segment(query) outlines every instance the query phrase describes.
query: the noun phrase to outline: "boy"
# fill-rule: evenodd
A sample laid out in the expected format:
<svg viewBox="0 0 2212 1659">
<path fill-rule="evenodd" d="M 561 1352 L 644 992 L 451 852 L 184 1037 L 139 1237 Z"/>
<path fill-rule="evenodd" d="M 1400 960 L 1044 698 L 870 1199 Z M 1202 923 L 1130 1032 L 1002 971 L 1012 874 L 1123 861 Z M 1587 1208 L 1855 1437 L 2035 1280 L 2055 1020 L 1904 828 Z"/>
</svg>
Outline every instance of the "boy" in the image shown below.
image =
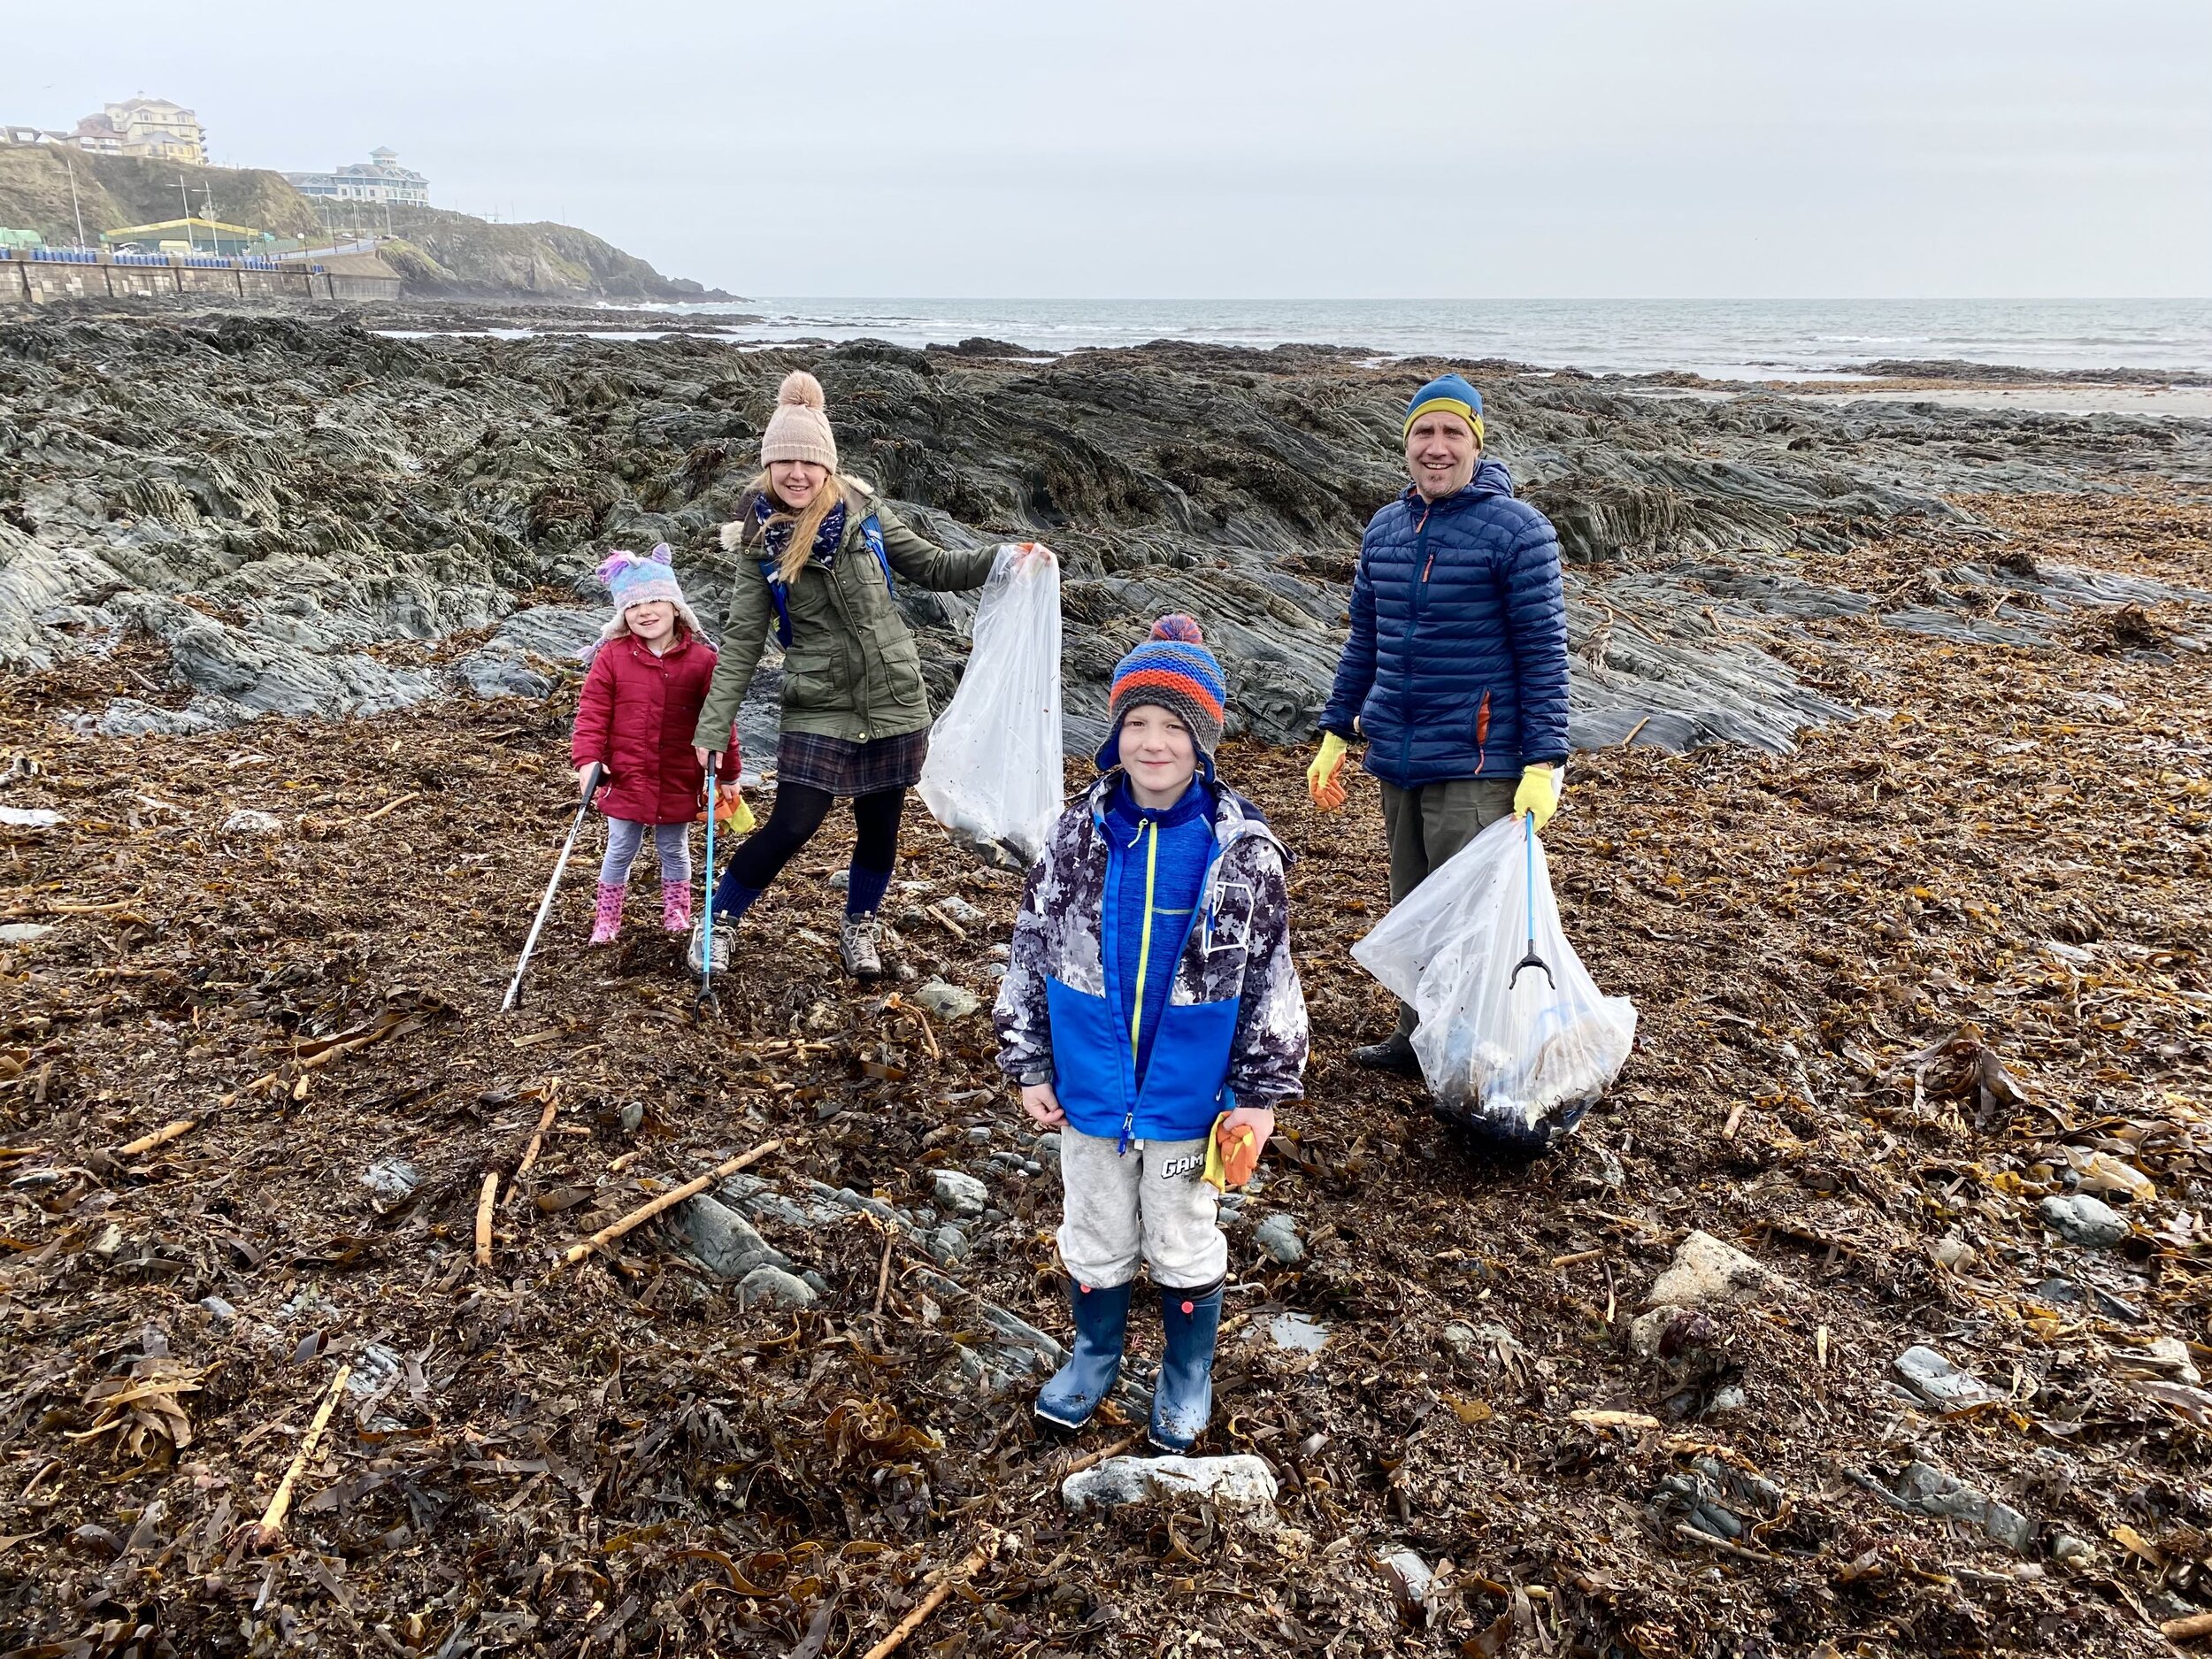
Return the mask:
<svg viewBox="0 0 2212 1659">
<path fill-rule="evenodd" d="M 1225 718 L 1225 682 L 1194 621 L 1169 615 L 1116 668 L 1099 781 L 1061 818 L 1029 878 L 995 1014 L 1003 1071 L 1020 1086 L 1024 1110 L 1038 1124 L 1058 1128 L 1065 1206 L 1058 1248 L 1070 1276 L 1076 1335 L 1070 1361 L 1041 1391 L 1036 1413 L 1060 1428 L 1079 1428 L 1115 1386 L 1134 1278 L 1141 1258 L 1160 1294 L 1165 1340 L 1148 1430 L 1154 1447 L 1185 1452 L 1207 1425 L 1227 1248 L 1217 1224 L 1217 1187 L 1241 1183 L 1275 1126 L 1275 1108 L 1301 1095 L 1308 1020 L 1289 944 L 1285 850 L 1254 806 L 1216 782 L 1212 758 Z"/>
</svg>

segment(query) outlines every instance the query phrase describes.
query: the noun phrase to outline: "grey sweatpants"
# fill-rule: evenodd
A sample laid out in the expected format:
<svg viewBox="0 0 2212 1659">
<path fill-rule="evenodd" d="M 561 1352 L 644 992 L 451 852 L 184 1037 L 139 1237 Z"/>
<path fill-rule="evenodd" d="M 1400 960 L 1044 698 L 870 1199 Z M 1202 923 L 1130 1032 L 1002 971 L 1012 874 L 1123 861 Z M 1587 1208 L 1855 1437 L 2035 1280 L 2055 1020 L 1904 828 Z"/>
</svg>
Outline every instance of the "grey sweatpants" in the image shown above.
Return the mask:
<svg viewBox="0 0 2212 1659">
<path fill-rule="evenodd" d="M 1206 1153 L 1205 1138 L 1173 1141 L 1133 1141 L 1126 1154 L 1118 1154 L 1118 1138 L 1089 1136 L 1064 1125 L 1059 1133 L 1064 1209 L 1057 1240 L 1063 1262 L 1079 1285 L 1114 1287 L 1133 1280 L 1141 1259 L 1156 1286 L 1189 1290 L 1212 1285 L 1223 1277 L 1227 1264 L 1227 1243 L 1217 1223 L 1218 1194 L 1201 1179 Z"/>
<path fill-rule="evenodd" d="M 641 846 L 647 826 L 641 822 L 610 817 L 608 821 L 608 844 L 599 879 L 603 885 L 626 885 L 633 864 Z M 651 826 L 664 887 L 687 887 L 691 877 L 687 824 Z"/>
<path fill-rule="evenodd" d="M 1406 790 L 1383 781 L 1380 788 L 1389 858 L 1389 884 L 1392 903 L 1398 903 L 1484 830 L 1511 813 L 1517 779 L 1471 779 L 1431 783 Z M 1409 1039 L 1419 1023 L 1414 1009 L 1401 1002 L 1397 1033 Z"/>
</svg>

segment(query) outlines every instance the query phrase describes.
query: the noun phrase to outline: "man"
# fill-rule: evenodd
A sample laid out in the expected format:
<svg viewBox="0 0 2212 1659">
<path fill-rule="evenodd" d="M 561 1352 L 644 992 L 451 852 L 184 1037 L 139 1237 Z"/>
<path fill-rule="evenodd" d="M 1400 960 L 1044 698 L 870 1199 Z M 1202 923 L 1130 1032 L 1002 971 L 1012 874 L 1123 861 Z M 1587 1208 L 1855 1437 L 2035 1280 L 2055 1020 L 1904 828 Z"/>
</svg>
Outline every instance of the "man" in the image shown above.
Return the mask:
<svg viewBox="0 0 2212 1659">
<path fill-rule="evenodd" d="M 1311 799 L 1322 811 L 1339 810 L 1346 799 L 1342 773 L 1350 743 L 1364 739 L 1363 765 L 1381 785 L 1394 905 L 1489 826 L 1509 814 L 1532 813 L 1540 832 L 1558 807 L 1568 751 L 1569 667 L 1557 535 L 1541 512 L 1517 500 L 1505 466 L 1485 458 L 1481 396 L 1463 377 L 1449 373 L 1424 386 L 1410 400 L 1403 428 L 1409 488 L 1375 515 L 1364 535 L 1350 600 L 1350 633 L 1319 725 L 1325 736 L 1308 773 Z M 1352 1060 L 1362 1067 L 1419 1076 L 1411 1040 L 1418 1017 L 1402 1003 L 1397 1029 L 1386 1041 L 1354 1049 Z"/>
</svg>

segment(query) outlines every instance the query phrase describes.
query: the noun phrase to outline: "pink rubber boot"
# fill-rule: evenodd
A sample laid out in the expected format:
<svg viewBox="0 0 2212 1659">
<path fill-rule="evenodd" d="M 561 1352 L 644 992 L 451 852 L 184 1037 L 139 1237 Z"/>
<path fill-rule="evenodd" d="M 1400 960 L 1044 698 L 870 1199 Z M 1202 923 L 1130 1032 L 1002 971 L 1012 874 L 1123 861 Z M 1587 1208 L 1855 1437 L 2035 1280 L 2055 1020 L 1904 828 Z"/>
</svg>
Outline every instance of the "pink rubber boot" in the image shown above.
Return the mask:
<svg viewBox="0 0 2212 1659">
<path fill-rule="evenodd" d="M 588 944 L 595 947 L 611 945 L 615 941 L 621 925 L 626 888 L 624 885 L 602 882 L 597 885 L 594 927 Z"/>
<path fill-rule="evenodd" d="M 693 895 L 687 884 L 679 886 L 664 884 L 662 887 L 664 930 L 672 934 L 687 933 L 691 927 Z"/>
</svg>

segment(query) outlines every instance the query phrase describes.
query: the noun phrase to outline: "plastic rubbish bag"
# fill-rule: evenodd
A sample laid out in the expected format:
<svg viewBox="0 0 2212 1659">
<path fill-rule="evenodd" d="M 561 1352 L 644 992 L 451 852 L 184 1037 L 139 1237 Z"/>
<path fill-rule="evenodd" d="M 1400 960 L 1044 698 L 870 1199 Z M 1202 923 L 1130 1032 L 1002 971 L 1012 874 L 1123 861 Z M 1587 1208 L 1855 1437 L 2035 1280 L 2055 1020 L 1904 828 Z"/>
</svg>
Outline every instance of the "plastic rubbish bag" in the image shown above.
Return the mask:
<svg viewBox="0 0 2212 1659">
<path fill-rule="evenodd" d="M 985 863 L 1025 872 L 1037 860 L 1064 806 L 1060 585 L 1057 561 L 1048 555 L 1026 556 L 1027 547 L 1002 546 L 972 626 L 972 650 L 956 693 L 931 730 L 929 751 L 917 787 L 924 804 L 954 840 Z"/>
<path fill-rule="evenodd" d="M 1637 1012 L 1629 998 L 1602 996 L 1564 935 L 1540 841 L 1530 844 L 1522 818 L 1515 815 L 1493 825 L 1430 876 L 1352 949 L 1355 960 L 1419 1015 L 1412 1046 L 1440 1111 L 1507 1142 L 1540 1145 L 1571 1128 L 1617 1075 L 1633 1045 Z M 1543 967 L 1522 964 L 1531 940 Z"/>
</svg>

